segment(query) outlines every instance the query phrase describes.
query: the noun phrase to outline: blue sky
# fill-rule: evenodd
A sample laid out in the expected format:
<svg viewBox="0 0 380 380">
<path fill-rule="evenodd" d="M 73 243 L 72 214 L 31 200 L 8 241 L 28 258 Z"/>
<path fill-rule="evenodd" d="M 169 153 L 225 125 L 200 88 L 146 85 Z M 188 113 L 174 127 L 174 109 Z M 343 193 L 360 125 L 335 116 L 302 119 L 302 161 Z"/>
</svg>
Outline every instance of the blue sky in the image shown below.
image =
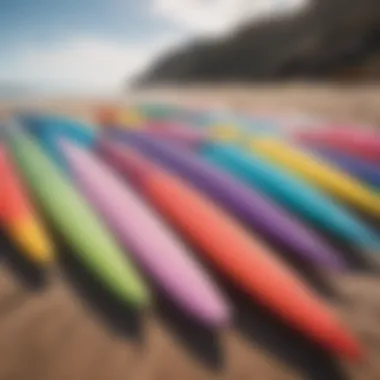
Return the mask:
<svg viewBox="0 0 380 380">
<path fill-rule="evenodd" d="M 0 81 L 55 89 L 92 90 L 114 89 L 150 64 L 155 57 L 167 49 L 196 35 L 218 35 L 228 32 L 244 19 L 270 13 L 283 7 L 291 9 L 301 4 L 306 0 L 61 0 L 0 0 Z"/>
<path fill-rule="evenodd" d="M 9 42 L 23 43 L 27 42 L 40 43 L 44 40 L 48 42 L 56 42 L 71 35 L 84 34 L 108 38 L 119 41 L 144 40 L 157 33 L 173 32 L 176 27 L 172 27 L 166 20 L 158 18 L 150 11 L 152 2 L 148 0 L 67 0 L 63 1 L 51 0 L 1 0 L 0 5 L 0 27 L 4 33 L 0 36 L 2 44 Z"/>
</svg>

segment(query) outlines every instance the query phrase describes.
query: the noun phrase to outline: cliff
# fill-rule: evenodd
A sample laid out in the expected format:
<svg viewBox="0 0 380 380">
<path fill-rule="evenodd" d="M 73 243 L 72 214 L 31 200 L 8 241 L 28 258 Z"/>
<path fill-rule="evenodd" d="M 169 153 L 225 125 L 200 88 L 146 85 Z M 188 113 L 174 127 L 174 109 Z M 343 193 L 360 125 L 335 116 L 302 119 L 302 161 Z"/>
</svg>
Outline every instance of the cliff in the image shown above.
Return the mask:
<svg viewBox="0 0 380 380">
<path fill-rule="evenodd" d="M 313 4 L 303 11 L 293 15 L 275 19 L 267 19 L 242 26 L 236 33 L 224 39 L 194 41 L 190 44 L 159 59 L 138 81 L 139 85 L 164 83 L 207 82 L 225 82 L 268 81 L 305 78 L 312 79 L 323 78 L 345 80 L 380 79 L 380 2 L 376 0 L 315 0 Z"/>
</svg>

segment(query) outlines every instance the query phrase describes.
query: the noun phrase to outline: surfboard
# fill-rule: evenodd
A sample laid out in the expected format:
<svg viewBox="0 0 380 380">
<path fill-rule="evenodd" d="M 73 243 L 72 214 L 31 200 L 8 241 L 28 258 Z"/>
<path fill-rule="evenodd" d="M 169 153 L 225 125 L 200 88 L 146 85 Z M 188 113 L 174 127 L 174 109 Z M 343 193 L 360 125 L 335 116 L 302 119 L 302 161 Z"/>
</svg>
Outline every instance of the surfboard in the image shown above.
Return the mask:
<svg viewBox="0 0 380 380">
<path fill-rule="evenodd" d="M 139 154 L 135 148 L 129 148 L 119 143 L 103 141 L 99 148 L 103 157 L 130 180 L 139 190 L 176 228 L 184 237 L 200 248 L 199 253 L 204 255 L 214 266 L 248 294 L 289 324 L 325 348 L 351 358 L 361 357 L 361 350 L 358 344 L 339 322 L 333 314 L 313 292 L 281 261 L 272 254 L 269 249 L 256 240 L 233 218 L 194 188 Z"/>
<path fill-rule="evenodd" d="M 66 178 L 48 158 L 34 140 L 19 128 L 13 126 L 7 130 L 7 139 L 11 154 L 23 177 L 28 187 L 39 202 L 42 209 L 84 265 L 88 267 L 107 288 L 122 300 L 136 307 L 146 306 L 150 300 L 149 292 L 133 265 L 127 259 L 125 255 L 103 224 L 96 216 L 86 201 L 76 190 Z"/>
<path fill-rule="evenodd" d="M 356 156 L 317 144 L 310 143 L 304 145 L 310 152 L 319 156 L 353 176 L 368 184 L 376 189 L 380 188 L 380 167 L 377 165 L 360 157 Z"/>
<path fill-rule="evenodd" d="M 315 226 L 360 248 L 372 253 L 380 250 L 380 242 L 378 236 L 370 227 L 335 201 L 302 180 L 289 173 L 283 171 L 278 167 L 264 160 L 253 152 L 246 152 L 238 147 L 230 144 L 216 143 L 207 143 L 200 146 L 198 151 L 201 157 L 211 163 L 228 171 L 252 188 L 263 191 L 274 200 L 280 203 L 290 211 Z"/>
<path fill-rule="evenodd" d="M 1 224 L 6 233 L 11 239 L 20 249 L 20 253 L 24 254 L 25 258 L 38 265 L 44 266 L 50 263 L 54 257 L 54 251 L 53 244 L 41 220 L 17 171 L 11 160 L 6 147 L 0 143 L 0 169 L 2 200 L 2 211 L 0 217 Z"/>
<path fill-rule="evenodd" d="M 335 127 L 315 129 L 310 131 L 306 129 L 294 134 L 295 138 L 302 143 L 317 143 L 322 145 L 344 153 L 348 153 L 376 164 L 380 164 L 380 133 L 373 130 L 364 130 L 364 128 L 345 128 L 337 126 Z"/>
<path fill-rule="evenodd" d="M 285 245 L 304 259 L 328 268 L 341 269 L 344 265 L 338 254 L 318 237 L 313 231 L 302 224 L 293 216 L 272 202 L 269 198 L 240 182 L 226 172 L 220 170 L 204 161 L 193 153 L 161 140 L 154 139 L 143 133 L 121 131 L 108 129 L 106 135 L 120 141 L 131 144 L 193 185 L 252 228 Z"/>
<path fill-rule="evenodd" d="M 59 145 L 73 178 L 75 182 L 94 208 L 104 219 L 110 229 L 119 240 L 135 257 L 165 291 L 171 299 L 192 317 L 203 323 L 213 326 L 225 325 L 230 319 L 230 312 L 226 302 L 206 271 L 192 258 L 193 254 L 176 236 L 159 216 L 155 213 L 145 203 L 111 167 L 101 161 L 90 152 L 80 148 L 67 140 L 62 140 Z"/>
<path fill-rule="evenodd" d="M 309 154 L 305 151 L 294 145 L 273 137 L 254 137 L 252 135 L 247 144 L 247 149 L 290 172 L 296 175 L 340 200 L 376 218 L 380 218 L 380 195 L 377 194 L 361 182 L 330 165 L 322 159 L 318 159 Z"/>
</svg>

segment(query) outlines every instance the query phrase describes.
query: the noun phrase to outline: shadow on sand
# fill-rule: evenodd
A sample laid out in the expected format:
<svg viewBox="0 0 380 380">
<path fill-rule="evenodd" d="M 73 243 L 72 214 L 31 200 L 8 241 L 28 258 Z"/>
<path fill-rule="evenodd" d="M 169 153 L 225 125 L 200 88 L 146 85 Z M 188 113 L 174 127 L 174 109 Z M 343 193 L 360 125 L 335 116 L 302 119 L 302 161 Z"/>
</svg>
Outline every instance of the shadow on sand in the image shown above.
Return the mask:
<svg viewBox="0 0 380 380">
<path fill-rule="evenodd" d="M 0 245 L 1 259 L 5 265 L 9 268 L 17 280 L 24 286 L 31 290 L 38 291 L 42 291 L 48 284 L 49 275 L 47 270 L 39 267 L 26 259 L 24 254 L 6 237 L 4 233 L 0 233 Z"/>
<path fill-rule="evenodd" d="M 110 329 L 119 335 L 128 339 L 132 339 L 138 343 L 143 343 L 143 317 L 142 313 L 130 307 L 117 299 L 100 284 L 94 277 L 75 257 L 72 251 L 60 241 L 60 262 L 64 275 L 77 294 Z M 222 367 L 221 346 L 218 340 L 217 333 L 205 328 L 187 317 L 177 306 L 172 303 L 159 286 L 149 281 L 155 301 L 156 316 L 173 336 L 179 341 L 189 353 L 209 369 L 216 370 Z"/>
<path fill-rule="evenodd" d="M 322 380 L 329 379 L 340 380 L 346 379 L 345 375 L 339 366 L 330 355 L 311 343 L 297 332 L 285 325 L 270 313 L 261 307 L 219 275 L 207 262 L 203 263 L 230 299 L 234 312 L 234 324 L 238 332 L 256 347 L 260 346 L 263 350 L 275 356 L 288 365 L 297 369 L 308 380 Z M 54 234 L 59 247 L 59 262 L 63 275 L 79 297 L 97 316 L 106 326 L 120 336 L 142 343 L 144 339 L 143 328 L 143 316 L 137 311 L 113 297 L 77 259 L 75 254 Z M 150 282 L 156 302 L 155 313 L 159 320 L 184 348 L 203 365 L 213 371 L 221 371 L 224 366 L 224 360 L 223 349 L 217 332 L 211 331 L 190 319 L 172 303 L 157 284 Z M 295 256 L 279 249 L 281 256 L 301 274 L 309 284 L 321 294 L 339 300 L 339 296 L 332 289 L 322 274 L 304 263 L 290 258 Z M 27 270 L 19 262 L 22 256 L 18 254 L 11 248 L 2 250 L 12 266 L 16 275 L 30 286 L 30 284 L 45 284 L 40 278 L 41 274 L 36 275 L 36 268 Z M 196 257 L 205 257 L 199 251 Z"/>
</svg>

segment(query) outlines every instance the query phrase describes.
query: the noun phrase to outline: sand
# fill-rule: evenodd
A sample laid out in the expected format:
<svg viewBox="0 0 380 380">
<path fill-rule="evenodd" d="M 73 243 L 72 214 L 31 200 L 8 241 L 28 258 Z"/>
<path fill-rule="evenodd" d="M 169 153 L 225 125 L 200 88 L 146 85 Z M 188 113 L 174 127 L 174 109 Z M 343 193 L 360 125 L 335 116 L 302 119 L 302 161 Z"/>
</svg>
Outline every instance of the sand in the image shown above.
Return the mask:
<svg viewBox="0 0 380 380">
<path fill-rule="evenodd" d="M 234 327 L 215 335 L 188 321 L 163 298 L 159 296 L 157 304 L 153 309 L 138 317 L 113 302 L 80 267 L 71 257 L 69 252 L 61 252 L 60 264 L 51 269 L 47 278 L 19 260 L 5 242 L 0 249 L 0 380 L 123 380 L 207 380 L 212 379 L 235 380 L 294 380 L 298 379 L 327 380 L 347 379 L 352 380 L 378 380 L 380 376 L 380 283 L 378 275 L 357 269 L 346 275 L 327 273 L 317 275 L 321 280 L 334 294 L 325 295 L 326 299 L 356 335 L 367 351 L 367 358 L 362 363 L 349 363 L 327 355 L 283 327 L 227 285 L 231 298 L 237 309 Z M 135 95 L 133 99 L 144 98 L 224 105 L 241 110 L 272 110 L 287 114 L 302 113 L 313 114 L 342 122 L 352 122 L 380 124 L 380 88 L 294 84 L 285 86 L 248 88 L 222 86 L 215 88 L 160 89 Z M 6 115 L 16 107 L 39 109 L 76 115 L 90 121 L 92 107 L 100 101 L 82 99 L 59 99 L 2 104 L 0 114 Z M 110 103 L 125 104 L 129 99 L 104 99 Z"/>
</svg>

